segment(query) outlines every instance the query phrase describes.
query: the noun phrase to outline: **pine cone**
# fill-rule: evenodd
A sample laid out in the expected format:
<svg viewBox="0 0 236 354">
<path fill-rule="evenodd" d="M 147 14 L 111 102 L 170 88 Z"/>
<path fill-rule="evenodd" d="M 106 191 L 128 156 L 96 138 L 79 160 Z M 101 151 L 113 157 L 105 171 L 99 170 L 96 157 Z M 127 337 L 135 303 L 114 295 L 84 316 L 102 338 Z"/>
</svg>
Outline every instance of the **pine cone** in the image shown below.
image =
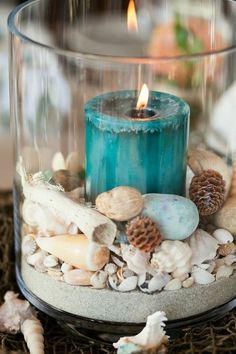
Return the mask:
<svg viewBox="0 0 236 354">
<path fill-rule="evenodd" d="M 155 247 L 159 245 L 162 239 L 161 233 L 160 232 L 155 222 L 148 217 L 138 217 L 129 222 L 126 229 L 129 242 L 135 247 L 145 252 L 149 252 L 154 251 Z"/>
<path fill-rule="evenodd" d="M 222 177 L 221 174 L 213 170 L 206 170 L 201 173 L 193 178 L 190 185 L 189 194 L 190 198 L 196 205 L 198 209 L 201 216 L 205 216 L 214 214 L 221 206 L 223 204 L 225 195 L 225 182 Z"/>
</svg>

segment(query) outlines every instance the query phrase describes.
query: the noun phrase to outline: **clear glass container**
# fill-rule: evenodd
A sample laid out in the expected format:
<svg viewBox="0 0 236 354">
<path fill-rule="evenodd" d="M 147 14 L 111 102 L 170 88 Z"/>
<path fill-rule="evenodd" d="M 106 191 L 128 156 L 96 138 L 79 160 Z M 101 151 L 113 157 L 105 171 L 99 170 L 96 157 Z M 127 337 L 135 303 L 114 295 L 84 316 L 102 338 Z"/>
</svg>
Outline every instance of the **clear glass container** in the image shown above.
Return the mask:
<svg viewBox="0 0 236 354">
<path fill-rule="evenodd" d="M 106 341 L 113 340 L 116 335 L 136 333 L 148 316 L 158 310 L 165 311 L 168 318 L 168 329 L 175 329 L 198 323 L 224 313 L 235 305 L 236 282 L 235 277 L 236 191 L 234 99 L 236 88 L 235 76 L 236 50 L 236 3 L 228 0 L 164 1 L 166 0 L 127 2 L 87 0 L 36 0 L 27 2 L 15 9 L 9 17 L 11 82 L 11 111 L 14 133 L 16 165 L 14 192 L 15 235 L 18 285 L 23 293 L 35 306 L 81 333 Z"/>
</svg>

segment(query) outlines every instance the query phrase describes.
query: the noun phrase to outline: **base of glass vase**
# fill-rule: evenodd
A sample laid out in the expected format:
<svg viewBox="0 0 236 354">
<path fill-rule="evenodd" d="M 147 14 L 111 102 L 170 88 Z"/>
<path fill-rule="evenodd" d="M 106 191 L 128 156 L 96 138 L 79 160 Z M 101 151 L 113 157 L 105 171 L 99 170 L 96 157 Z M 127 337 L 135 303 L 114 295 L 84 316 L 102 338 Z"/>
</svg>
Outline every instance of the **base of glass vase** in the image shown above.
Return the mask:
<svg viewBox="0 0 236 354">
<path fill-rule="evenodd" d="M 30 303 L 43 312 L 57 320 L 60 325 L 73 334 L 89 341 L 104 344 L 110 344 L 116 341 L 122 336 L 133 335 L 141 331 L 145 324 L 143 323 L 132 323 L 116 322 L 96 320 L 76 315 L 63 311 L 48 304 L 39 298 L 30 291 L 25 284 L 25 283 L 21 276 L 18 266 L 16 266 L 16 276 L 18 285 L 22 293 Z M 222 317 L 236 306 L 236 296 L 232 300 L 215 308 L 197 315 L 177 320 L 172 320 L 167 322 L 166 327 L 167 332 L 172 338 L 180 335 L 191 327 L 203 324 L 207 321 L 214 320 Z"/>
</svg>

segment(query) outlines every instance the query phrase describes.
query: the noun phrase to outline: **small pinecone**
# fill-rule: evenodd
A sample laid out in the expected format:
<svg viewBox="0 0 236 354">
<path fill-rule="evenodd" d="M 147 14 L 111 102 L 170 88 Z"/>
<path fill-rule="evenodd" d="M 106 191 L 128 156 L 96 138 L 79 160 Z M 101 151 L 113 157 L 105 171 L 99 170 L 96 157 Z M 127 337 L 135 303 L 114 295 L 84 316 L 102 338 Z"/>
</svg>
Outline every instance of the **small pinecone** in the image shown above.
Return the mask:
<svg viewBox="0 0 236 354">
<path fill-rule="evenodd" d="M 161 233 L 157 227 L 156 223 L 148 217 L 137 217 L 130 222 L 129 222 L 126 229 L 129 242 L 131 244 L 135 247 L 145 252 L 149 252 L 154 251 L 155 247 L 159 245 L 162 239 Z"/>
<path fill-rule="evenodd" d="M 225 195 L 225 182 L 222 177 L 219 173 L 213 170 L 207 170 L 192 178 L 191 185 L 190 184 L 189 194 L 190 198 L 196 205 L 198 209 L 201 216 L 205 216 L 214 214 L 221 206 L 223 204 Z"/>
</svg>

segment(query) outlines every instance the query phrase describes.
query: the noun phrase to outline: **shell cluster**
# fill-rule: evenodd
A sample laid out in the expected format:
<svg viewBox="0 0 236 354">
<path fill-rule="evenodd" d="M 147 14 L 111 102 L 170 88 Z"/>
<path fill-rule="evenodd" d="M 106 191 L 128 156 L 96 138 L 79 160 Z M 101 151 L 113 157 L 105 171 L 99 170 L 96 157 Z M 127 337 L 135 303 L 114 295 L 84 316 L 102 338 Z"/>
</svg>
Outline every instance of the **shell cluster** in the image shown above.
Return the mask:
<svg viewBox="0 0 236 354">
<path fill-rule="evenodd" d="M 51 175 L 41 171 L 34 175 L 26 175 L 21 165 L 19 169 L 24 197 L 21 208 L 23 221 L 22 232 L 22 254 L 26 262 L 36 270 L 50 277 L 55 281 L 60 281 L 72 286 L 86 286 L 96 289 L 108 289 L 121 292 L 138 291 L 149 293 L 164 291 L 176 291 L 182 288 L 189 288 L 197 284 L 205 285 L 231 276 L 236 268 L 236 245 L 234 236 L 236 232 L 236 200 L 234 196 L 227 197 L 230 186 L 230 172 L 224 161 L 213 153 L 202 150 L 190 150 L 189 155 L 189 168 L 194 185 L 194 192 L 199 200 L 204 193 L 204 205 L 214 205 L 213 214 L 209 220 L 203 222 L 202 212 L 199 216 L 199 204 L 180 196 L 164 194 L 150 194 L 142 195 L 137 189 L 126 186 L 120 186 L 98 195 L 94 206 L 85 203 L 80 197 L 80 193 L 75 197 L 80 184 L 78 176 L 79 166 L 76 153 L 65 159 L 59 152 L 53 158 Z M 212 185 L 211 194 L 207 194 L 208 181 Z M 198 194 L 198 183 L 201 189 Z M 220 187 L 222 192 L 218 196 Z"/>
</svg>

